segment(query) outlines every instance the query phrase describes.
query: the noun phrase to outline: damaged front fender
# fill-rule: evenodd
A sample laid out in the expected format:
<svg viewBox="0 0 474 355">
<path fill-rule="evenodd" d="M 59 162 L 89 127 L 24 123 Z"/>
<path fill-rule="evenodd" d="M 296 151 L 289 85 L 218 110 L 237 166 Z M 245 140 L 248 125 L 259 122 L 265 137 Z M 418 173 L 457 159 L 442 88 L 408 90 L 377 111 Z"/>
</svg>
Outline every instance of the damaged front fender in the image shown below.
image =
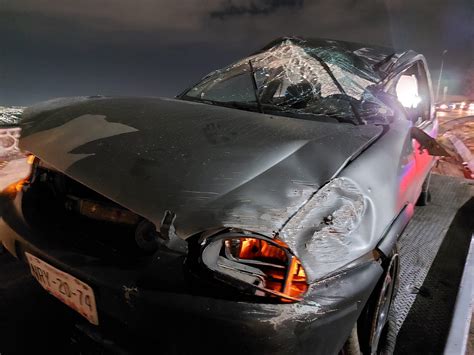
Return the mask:
<svg viewBox="0 0 474 355">
<path fill-rule="evenodd" d="M 289 221 L 282 229 L 280 236 L 302 261 L 307 273 L 309 283 L 322 278 L 360 257 L 360 252 L 371 242 L 372 234 L 373 207 L 370 200 L 365 196 L 355 182 L 348 178 L 335 178 L 319 190 Z"/>
</svg>

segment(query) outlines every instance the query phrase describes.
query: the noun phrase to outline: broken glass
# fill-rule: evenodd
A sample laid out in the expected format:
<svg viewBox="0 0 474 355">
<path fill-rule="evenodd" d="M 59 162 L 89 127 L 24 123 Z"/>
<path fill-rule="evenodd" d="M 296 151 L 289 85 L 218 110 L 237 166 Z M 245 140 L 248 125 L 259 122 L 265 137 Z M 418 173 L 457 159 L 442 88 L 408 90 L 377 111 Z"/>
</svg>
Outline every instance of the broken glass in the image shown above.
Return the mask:
<svg viewBox="0 0 474 355">
<path fill-rule="evenodd" d="M 377 85 L 382 80 L 371 65 L 371 61 L 367 60 L 350 51 L 331 46 L 329 40 L 326 46 L 305 46 L 287 39 L 264 51 L 243 59 L 223 69 L 213 72 L 184 94 L 183 98 L 221 105 L 273 114 L 293 116 L 305 116 L 323 119 L 329 117 L 352 123 L 388 123 L 392 111 L 376 97 Z M 249 62 L 253 65 L 252 73 Z M 253 79 L 257 85 L 255 90 Z"/>
</svg>

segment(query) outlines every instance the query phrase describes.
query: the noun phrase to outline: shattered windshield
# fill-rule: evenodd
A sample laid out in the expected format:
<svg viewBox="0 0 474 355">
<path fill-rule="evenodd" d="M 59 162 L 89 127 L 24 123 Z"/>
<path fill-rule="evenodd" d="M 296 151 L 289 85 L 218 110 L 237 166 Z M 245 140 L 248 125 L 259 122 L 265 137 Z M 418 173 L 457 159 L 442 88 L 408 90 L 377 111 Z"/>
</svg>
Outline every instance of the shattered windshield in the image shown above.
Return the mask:
<svg viewBox="0 0 474 355">
<path fill-rule="evenodd" d="M 391 110 L 374 95 L 373 90 L 381 80 L 373 69 L 356 54 L 329 47 L 305 47 L 286 40 L 267 50 L 244 59 L 225 68 L 211 73 L 198 84 L 185 93 L 184 98 L 215 104 L 282 115 L 297 116 L 329 117 L 357 124 L 370 123 L 387 123 Z"/>
</svg>

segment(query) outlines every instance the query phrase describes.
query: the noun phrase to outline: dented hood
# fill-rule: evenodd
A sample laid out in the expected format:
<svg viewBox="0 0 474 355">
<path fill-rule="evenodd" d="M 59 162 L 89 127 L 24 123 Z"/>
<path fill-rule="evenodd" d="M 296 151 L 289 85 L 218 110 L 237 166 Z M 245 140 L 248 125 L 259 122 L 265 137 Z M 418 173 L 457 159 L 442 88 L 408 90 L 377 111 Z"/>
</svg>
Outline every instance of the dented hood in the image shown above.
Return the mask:
<svg viewBox="0 0 474 355">
<path fill-rule="evenodd" d="M 346 163 L 382 133 L 382 127 L 368 125 L 364 126 L 282 117 L 178 100 L 154 98 L 77 98 L 63 101 L 57 100 L 27 110 L 23 116 L 21 146 L 72 178 L 114 201 L 159 225 L 167 209 L 176 214 L 175 227 L 176 234 L 183 238 L 211 227 L 229 226 L 242 228 L 269 235 L 273 231 L 278 231 L 321 185 L 335 176 Z"/>
</svg>

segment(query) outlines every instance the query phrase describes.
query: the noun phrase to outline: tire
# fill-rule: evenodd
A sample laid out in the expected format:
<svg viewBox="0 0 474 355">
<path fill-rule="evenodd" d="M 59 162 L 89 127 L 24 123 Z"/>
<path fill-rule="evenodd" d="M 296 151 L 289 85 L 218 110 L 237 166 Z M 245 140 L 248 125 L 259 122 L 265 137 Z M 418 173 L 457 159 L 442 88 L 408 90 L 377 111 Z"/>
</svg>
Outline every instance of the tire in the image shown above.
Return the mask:
<svg viewBox="0 0 474 355">
<path fill-rule="evenodd" d="M 395 340 L 394 323 L 392 315 L 393 311 L 392 307 L 398 288 L 399 261 L 397 245 L 395 246 L 389 257 L 382 261 L 382 265 L 384 268 L 384 272 L 362 312 L 357 324 L 358 334 L 360 349 L 363 354 L 384 354 L 391 353 L 389 349 L 393 348 Z"/>
<path fill-rule="evenodd" d="M 431 195 L 429 189 L 430 182 L 431 176 L 431 171 L 430 171 L 424 181 L 422 186 L 422 190 L 416 204 L 418 206 L 424 206 L 428 205 L 431 200 Z"/>
<path fill-rule="evenodd" d="M 390 312 L 388 322 L 386 327 L 384 336 L 383 341 L 379 349 L 379 354 L 393 354 L 395 349 L 397 335 L 396 316 L 394 309 Z"/>
<path fill-rule="evenodd" d="M 357 323 L 356 323 L 353 328 L 349 337 L 346 341 L 342 349 L 340 350 L 339 355 L 361 355 L 360 346 L 358 336 Z"/>
</svg>

